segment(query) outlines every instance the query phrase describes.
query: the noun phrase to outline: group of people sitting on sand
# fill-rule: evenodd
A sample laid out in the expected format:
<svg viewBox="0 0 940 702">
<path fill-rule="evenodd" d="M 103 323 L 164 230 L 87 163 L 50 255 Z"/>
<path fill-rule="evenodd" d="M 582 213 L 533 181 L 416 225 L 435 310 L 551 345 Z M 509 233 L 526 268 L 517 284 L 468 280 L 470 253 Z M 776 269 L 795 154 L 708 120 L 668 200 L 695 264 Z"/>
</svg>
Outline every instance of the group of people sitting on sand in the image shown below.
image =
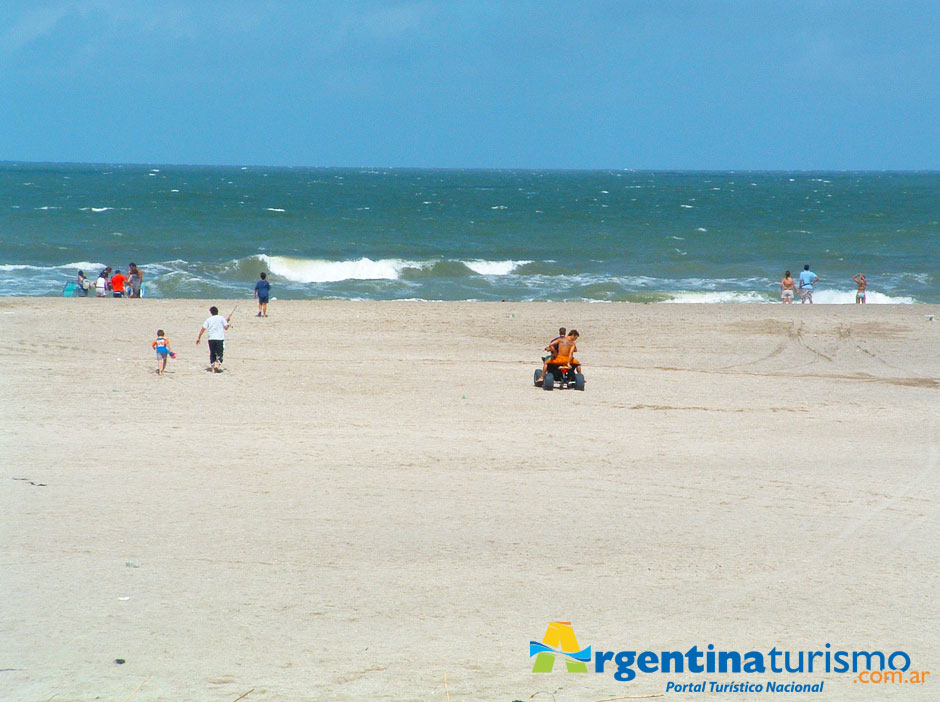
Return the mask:
<svg viewBox="0 0 940 702">
<path fill-rule="evenodd" d="M 818 276 L 810 270 L 810 265 L 806 264 L 796 280 L 791 277 L 791 273 L 788 269 L 780 283 L 781 299 L 784 304 L 792 304 L 795 293 L 800 295 L 801 304 L 813 304 L 813 293 L 816 285 L 820 280 Z M 867 293 L 867 279 L 862 273 L 858 273 L 852 277 L 857 286 L 856 304 L 865 304 Z"/>
<path fill-rule="evenodd" d="M 93 284 L 91 279 L 85 276 L 83 271 L 79 269 L 76 283 L 80 296 L 88 296 L 90 289 L 94 289 L 96 297 L 135 298 L 140 298 L 142 294 L 143 273 L 134 263 L 130 262 L 126 276 L 118 269 L 112 273 L 112 266 L 106 266 L 99 274 Z"/>
</svg>

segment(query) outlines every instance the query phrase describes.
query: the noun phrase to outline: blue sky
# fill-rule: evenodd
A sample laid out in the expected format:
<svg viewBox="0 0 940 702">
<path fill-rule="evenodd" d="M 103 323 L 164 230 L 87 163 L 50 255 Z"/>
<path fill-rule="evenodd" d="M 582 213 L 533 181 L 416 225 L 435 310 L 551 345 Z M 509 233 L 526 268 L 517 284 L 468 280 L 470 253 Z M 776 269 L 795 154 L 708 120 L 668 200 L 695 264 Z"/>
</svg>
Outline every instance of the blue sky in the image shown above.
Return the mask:
<svg viewBox="0 0 940 702">
<path fill-rule="evenodd" d="M 940 1 L 669 0 L 633 1 L 356 1 L 291 2 L 80 0 L 69 2 L 0 0 L 0 160 L 158 163 L 515 168 L 768 169 L 940 169 Z"/>
</svg>

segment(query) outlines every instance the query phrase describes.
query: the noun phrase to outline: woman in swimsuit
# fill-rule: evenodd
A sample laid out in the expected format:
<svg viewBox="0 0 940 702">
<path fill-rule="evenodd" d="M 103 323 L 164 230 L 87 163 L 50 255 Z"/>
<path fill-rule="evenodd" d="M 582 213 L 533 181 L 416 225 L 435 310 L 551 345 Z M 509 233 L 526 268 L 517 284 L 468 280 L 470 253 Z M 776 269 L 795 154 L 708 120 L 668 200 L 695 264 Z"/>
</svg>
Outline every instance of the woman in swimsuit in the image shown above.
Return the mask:
<svg viewBox="0 0 940 702">
<path fill-rule="evenodd" d="M 795 282 L 791 275 L 791 273 L 788 269 L 780 283 L 781 297 L 783 304 L 792 304 L 794 296 Z"/>
<path fill-rule="evenodd" d="M 867 281 L 865 277 L 862 273 L 858 273 L 853 277 L 853 281 L 858 285 L 856 296 L 856 304 L 866 304 L 866 299 Z"/>
</svg>

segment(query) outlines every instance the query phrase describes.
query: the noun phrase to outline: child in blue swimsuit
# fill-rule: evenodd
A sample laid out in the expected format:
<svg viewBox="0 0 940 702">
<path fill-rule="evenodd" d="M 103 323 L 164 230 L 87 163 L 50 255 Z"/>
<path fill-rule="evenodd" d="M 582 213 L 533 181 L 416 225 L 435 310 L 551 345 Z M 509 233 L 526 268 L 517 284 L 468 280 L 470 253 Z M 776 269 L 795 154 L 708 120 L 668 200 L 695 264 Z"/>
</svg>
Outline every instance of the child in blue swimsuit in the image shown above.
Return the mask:
<svg viewBox="0 0 940 702">
<path fill-rule="evenodd" d="M 162 375 L 165 371 L 168 357 L 176 358 L 176 354 L 172 350 L 168 341 L 164 335 L 164 330 L 161 329 L 157 331 L 157 338 L 152 344 L 152 348 L 156 350 L 157 364 L 157 374 Z"/>
</svg>

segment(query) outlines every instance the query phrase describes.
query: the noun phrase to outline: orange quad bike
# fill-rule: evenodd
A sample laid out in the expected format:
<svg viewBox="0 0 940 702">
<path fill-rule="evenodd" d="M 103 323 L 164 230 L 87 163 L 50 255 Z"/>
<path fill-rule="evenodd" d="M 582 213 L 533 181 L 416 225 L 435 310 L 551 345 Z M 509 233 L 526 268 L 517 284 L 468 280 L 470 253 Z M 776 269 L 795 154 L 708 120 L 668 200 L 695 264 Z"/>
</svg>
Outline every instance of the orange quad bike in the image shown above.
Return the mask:
<svg viewBox="0 0 940 702">
<path fill-rule="evenodd" d="M 567 388 L 582 391 L 585 389 L 585 378 L 582 373 L 576 372 L 574 368 L 566 364 L 554 364 L 550 362 L 544 378 L 542 376 L 542 368 L 536 369 L 534 373 L 534 385 L 548 391 L 553 390 L 556 386 L 561 389 Z"/>
</svg>

